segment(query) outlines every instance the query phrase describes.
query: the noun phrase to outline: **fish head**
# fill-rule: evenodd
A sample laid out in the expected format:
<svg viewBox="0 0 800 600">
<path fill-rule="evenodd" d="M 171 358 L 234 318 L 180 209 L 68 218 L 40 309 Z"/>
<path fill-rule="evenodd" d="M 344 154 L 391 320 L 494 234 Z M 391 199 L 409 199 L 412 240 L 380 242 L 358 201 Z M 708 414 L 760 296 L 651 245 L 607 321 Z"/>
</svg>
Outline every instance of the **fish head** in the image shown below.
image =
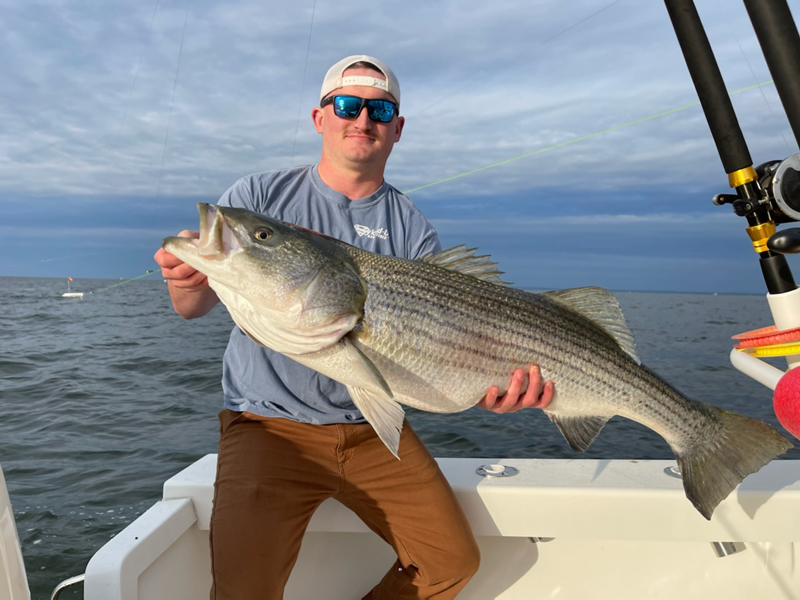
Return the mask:
<svg viewBox="0 0 800 600">
<path fill-rule="evenodd" d="M 200 239 L 173 237 L 164 239 L 163 248 L 207 276 L 210 285 L 228 308 L 237 324 L 254 340 L 279 352 L 299 354 L 314 351 L 336 342 L 356 325 L 363 314 L 366 286 L 354 263 L 336 241 L 324 236 L 245 209 L 198 203 L 200 218 Z"/>
</svg>

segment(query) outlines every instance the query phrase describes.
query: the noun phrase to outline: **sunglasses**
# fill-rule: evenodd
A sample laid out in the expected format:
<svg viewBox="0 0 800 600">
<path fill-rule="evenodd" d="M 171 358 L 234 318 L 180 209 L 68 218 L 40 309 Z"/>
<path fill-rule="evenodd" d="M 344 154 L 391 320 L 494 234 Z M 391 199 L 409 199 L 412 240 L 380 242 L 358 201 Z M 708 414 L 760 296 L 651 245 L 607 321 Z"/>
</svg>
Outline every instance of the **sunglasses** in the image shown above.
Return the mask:
<svg viewBox="0 0 800 600">
<path fill-rule="evenodd" d="M 379 99 L 369 99 L 346 95 L 337 95 L 325 98 L 319 106 L 323 108 L 329 104 L 333 104 L 334 112 L 337 116 L 344 119 L 353 120 L 357 118 L 360 114 L 362 109 L 366 106 L 369 119 L 374 122 L 389 123 L 392 119 L 397 111 L 397 104 L 391 101 Z"/>
</svg>

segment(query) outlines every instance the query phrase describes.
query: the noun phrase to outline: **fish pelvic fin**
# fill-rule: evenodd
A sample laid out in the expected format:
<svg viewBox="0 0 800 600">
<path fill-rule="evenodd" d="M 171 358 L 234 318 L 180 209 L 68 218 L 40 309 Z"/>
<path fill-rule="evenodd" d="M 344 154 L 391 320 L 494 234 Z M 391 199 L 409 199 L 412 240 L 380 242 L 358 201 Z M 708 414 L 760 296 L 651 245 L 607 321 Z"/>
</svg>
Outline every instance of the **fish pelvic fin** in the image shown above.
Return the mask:
<svg viewBox="0 0 800 600">
<path fill-rule="evenodd" d="M 625 353 L 629 355 L 637 364 L 641 364 L 633 335 L 628 325 L 621 307 L 611 292 L 603 288 L 597 287 L 584 287 L 564 290 L 545 292 L 540 295 L 569 308 L 589 319 L 611 336 Z"/>
<path fill-rule="evenodd" d="M 420 260 L 463 274 L 472 276 L 487 282 L 505 286 L 511 285 L 499 278 L 505 273 L 497 269 L 497 263 L 491 261 L 488 255 L 475 256 L 476 248 L 467 248 L 464 244 L 438 252 L 426 254 Z"/>
<path fill-rule="evenodd" d="M 571 416 L 548 414 L 549 418 L 556 424 L 570 446 L 574 451 L 581 452 L 585 451 L 599 434 L 609 418 L 601 416 Z"/>
<path fill-rule="evenodd" d="M 404 411 L 400 404 L 384 394 L 363 388 L 347 386 L 348 391 L 354 403 L 374 429 L 379 437 L 396 458 L 400 461 L 399 450 L 400 434 L 402 430 L 405 416 Z"/>
<path fill-rule="evenodd" d="M 686 496 L 706 519 L 710 520 L 715 509 L 738 485 L 747 476 L 757 471 L 773 459 L 793 448 L 792 444 L 772 427 L 761 421 L 726 411 L 711 406 L 718 414 L 720 424 L 715 434 L 705 435 L 683 452 L 675 452 L 682 478 Z"/>
</svg>

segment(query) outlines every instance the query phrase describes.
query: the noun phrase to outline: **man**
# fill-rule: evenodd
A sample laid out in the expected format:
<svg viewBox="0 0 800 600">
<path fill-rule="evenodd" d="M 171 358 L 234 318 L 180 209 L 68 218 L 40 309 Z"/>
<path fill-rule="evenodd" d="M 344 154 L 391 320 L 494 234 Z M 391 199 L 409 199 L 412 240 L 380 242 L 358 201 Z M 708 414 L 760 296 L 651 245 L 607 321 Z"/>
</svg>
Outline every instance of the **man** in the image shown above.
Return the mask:
<svg viewBox="0 0 800 600">
<path fill-rule="evenodd" d="M 259 600 L 280 599 L 297 556 L 304 531 L 316 507 L 332 496 L 356 512 L 372 530 L 393 546 L 399 559 L 365 599 L 454 598 L 478 569 L 479 552 L 463 512 L 432 457 L 406 421 L 400 438 L 400 461 L 394 458 L 352 403 L 344 386 L 254 343 L 235 326 L 223 362 L 224 401 L 213 512 L 211 521 L 212 599 Z M 322 156 L 318 165 L 252 175 L 239 180 L 220 198 L 220 205 L 243 207 L 322 232 L 371 251 L 411 258 L 442 250 L 436 232 L 408 198 L 383 181 L 385 165 L 395 143 L 401 138 L 405 118 L 399 116 L 400 88 L 394 73 L 377 58 L 351 55 L 336 64 L 327 72 L 322 86 L 320 106 L 312 110 L 313 125 L 322 136 Z M 161 249 L 154 255 L 168 284 L 175 311 L 186 319 L 203 316 L 219 301 L 203 275 Z M 552 397 L 552 383 L 542 384 L 537 367 L 531 366 L 526 393 L 520 393 L 526 379 L 524 371 L 514 373 L 505 395 L 498 397 L 498 387 L 490 388 L 479 406 L 500 413 L 547 405 Z M 180 235 L 198 237 L 196 232 L 183 231 Z"/>
</svg>

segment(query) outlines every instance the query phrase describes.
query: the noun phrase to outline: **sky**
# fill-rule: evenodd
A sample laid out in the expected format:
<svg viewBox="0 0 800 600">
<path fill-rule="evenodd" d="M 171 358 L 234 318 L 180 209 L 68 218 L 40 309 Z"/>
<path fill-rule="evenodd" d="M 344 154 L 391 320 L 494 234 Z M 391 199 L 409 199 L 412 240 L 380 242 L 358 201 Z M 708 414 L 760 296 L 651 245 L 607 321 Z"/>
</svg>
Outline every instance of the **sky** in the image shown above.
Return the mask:
<svg viewBox="0 0 800 600">
<path fill-rule="evenodd" d="M 549 290 L 596 284 L 610 289 L 718 293 L 765 293 L 763 278 L 742 219 L 710 201 L 715 194 L 731 192 L 662 0 L 376 1 L 174 0 L 0 0 L 0 276 L 131 278 L 157 267 L 151 258 L 164 237 L 198 226 L 196 202 L 213 202 L 242 175 L 318 162 L 321 144 L 310 118 L 325 71 L 350 53 L 374 55 L 388 63 L 400 79 L 406 126 L 387 166 L 386 181 L 408 194 L 437 228 L 445 248 L 464 243 L 492 256 L 514 286 Z M 741 0 L 695 0 L 755 164 L 787 157 L 799 151 Z M 800 0 L 788 0 L 794 16 L 800 15 Z"/>
</svg>

